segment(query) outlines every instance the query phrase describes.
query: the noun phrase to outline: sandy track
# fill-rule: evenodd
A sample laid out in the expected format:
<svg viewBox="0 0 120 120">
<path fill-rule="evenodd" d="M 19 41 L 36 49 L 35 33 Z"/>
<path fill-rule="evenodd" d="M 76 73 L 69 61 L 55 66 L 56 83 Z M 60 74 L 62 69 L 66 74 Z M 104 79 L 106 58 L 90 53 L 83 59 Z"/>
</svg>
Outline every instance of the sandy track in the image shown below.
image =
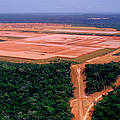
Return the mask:
<svg viewBox="0 0 120 120">
<path fill-rule="evenodd" d="M 76 89 L 74 91 L 74 95 L 75 99 L 71 100 L 70 103 L 70 104 L 72 108 L 72 113 L 74 114 L 74 118 L 71 120 L 83 120 L 83 113 L 84 115 L 83 111 L 83 107 L 82 100 L 86 98 L 84 91 L 83 80 L 82 82 L 81 72 L 83 72 L 80 67 L 82 66 L 79 65 L 75 65 L 71 66 L 71 73 L 72 81 L 74 85 L 75 88 L 76 86 Z"/>
</svg>

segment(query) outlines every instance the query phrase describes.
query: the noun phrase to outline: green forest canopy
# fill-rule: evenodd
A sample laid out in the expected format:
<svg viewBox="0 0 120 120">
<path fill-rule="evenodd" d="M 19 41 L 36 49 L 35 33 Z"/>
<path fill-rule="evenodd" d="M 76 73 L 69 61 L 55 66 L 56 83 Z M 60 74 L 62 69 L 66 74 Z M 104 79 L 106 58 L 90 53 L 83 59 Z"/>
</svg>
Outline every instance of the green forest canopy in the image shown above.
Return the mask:
<svg viewBox="0 0 120 120">
<path fill-rule="evenodd" d="M 70 120 L 72 116 L 70 112 L 72 112 L 71 111 L 69 103 L 70 98 L 73 97 L 73 89 L 71 80 L 70 75 L 70 67 L 71 63 L 69 62 L 58 62 L 47 64 L 37 65 L 39 64 L 15 63 L 0 62 L 0 119 L 3 120 L 33 120 Z"/>
<path fill-rule="evenodd" d="M 120 62 L 114 63 L 116 62 L 110 62 L 112 63 L 104 64 L 86 64 L 85 69 L 86 67 L 85 72 L 86 77 L 87 75 L 86 81 L 87 79 L 86 89 L 85 89 L 87 94 L 89 94 L 100 91 L 107 87 L 107 86 L 111 86 L 115 81 L 116 83 L 116 80 L 118 76 L 119 74 L 120 76 Z"/>
<path fill-rule="evenodd" d="M 103 96 L 103 100 L 99 101 L 95 107 L 93 108 L 95 109 L 92 116 L 92 120 L 120 120 L 120 85 L 118 88 L 114 88 L 114 91 L 108 93 L 108 95 Z"/>
</svg>

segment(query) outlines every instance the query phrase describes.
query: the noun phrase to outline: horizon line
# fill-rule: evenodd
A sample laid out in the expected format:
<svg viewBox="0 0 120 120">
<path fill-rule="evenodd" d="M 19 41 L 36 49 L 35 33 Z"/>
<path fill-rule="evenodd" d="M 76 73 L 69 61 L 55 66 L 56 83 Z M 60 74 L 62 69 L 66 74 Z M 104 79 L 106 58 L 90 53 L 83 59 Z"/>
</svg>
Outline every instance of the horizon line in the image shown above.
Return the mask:
<svg viewBox="0 0 120 120">
<path fill-rule="evenodd" d="M 7 12 L 3 13 L 0 13 L 1 14 L 120 14 L 120 13 L 114 12 Z"/>
</svg>

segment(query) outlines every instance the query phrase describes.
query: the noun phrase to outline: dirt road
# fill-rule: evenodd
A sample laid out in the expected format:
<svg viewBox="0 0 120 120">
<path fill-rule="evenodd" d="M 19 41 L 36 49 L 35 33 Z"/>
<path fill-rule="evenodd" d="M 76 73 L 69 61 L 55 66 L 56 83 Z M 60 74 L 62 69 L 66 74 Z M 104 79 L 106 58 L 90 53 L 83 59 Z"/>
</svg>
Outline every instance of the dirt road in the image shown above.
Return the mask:
<svg viewBox="0 0 120 120">
<path fill-rule="evenodd" d="M 108 63 L 112 61 L 118 62 L 119 60 L 120 62 L 120 56 L 114 56 L 112 55 L 118 52 L 120 52 L 120 49 L 117 50 L 111 53 L 101 57 L 98 57 L 88 61 L 83 64 L 73 65 L 71 67 L 71 73 L 72 81 L 75 88 L 76 86 L 76 89 L 74 91 L 74 100 L 73 98 L 70 102 L 70 104 L 72 108 L 71 112 L 72 112 L 74 116 L 75 117 L 71 119 L 74 120 L 91 120 L 91 118 L 92 112 L 89 112 L 93 110 L 93 105 L 94 107 L 95 103 L 102 99 L 102 95 L 104 95 L 113 90 L 110 86 L 108 89 L 107 89 L 103 91 L 94 93 L 89 95 L 89 96 L 86 95 L 84 91 L 86 86 L 86 82 L 84 81 L 86 78 L 85 74 L 84 76 L 85 64 L 99 64 Z M 120 77 L 115 84 L 116 86 L 120 85 Z"/>
</svg>

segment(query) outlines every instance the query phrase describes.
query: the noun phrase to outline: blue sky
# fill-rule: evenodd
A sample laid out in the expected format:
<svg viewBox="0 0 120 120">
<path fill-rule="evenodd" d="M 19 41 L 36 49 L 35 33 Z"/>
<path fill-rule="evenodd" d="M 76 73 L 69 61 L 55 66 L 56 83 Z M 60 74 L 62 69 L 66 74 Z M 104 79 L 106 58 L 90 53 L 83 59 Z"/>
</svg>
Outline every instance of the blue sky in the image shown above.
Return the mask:
<svg viewBox="0 0 120 120">
<path fill-rule="evenodd" d="M 0 13 L 41 13 L 46 12 L 57 13 L 57 12 L 61 13 L 65 12 L 64 13 L 72 12 L 75 13 L 120 13 L 120 0 L 0 0 Z"/>
</svg>

